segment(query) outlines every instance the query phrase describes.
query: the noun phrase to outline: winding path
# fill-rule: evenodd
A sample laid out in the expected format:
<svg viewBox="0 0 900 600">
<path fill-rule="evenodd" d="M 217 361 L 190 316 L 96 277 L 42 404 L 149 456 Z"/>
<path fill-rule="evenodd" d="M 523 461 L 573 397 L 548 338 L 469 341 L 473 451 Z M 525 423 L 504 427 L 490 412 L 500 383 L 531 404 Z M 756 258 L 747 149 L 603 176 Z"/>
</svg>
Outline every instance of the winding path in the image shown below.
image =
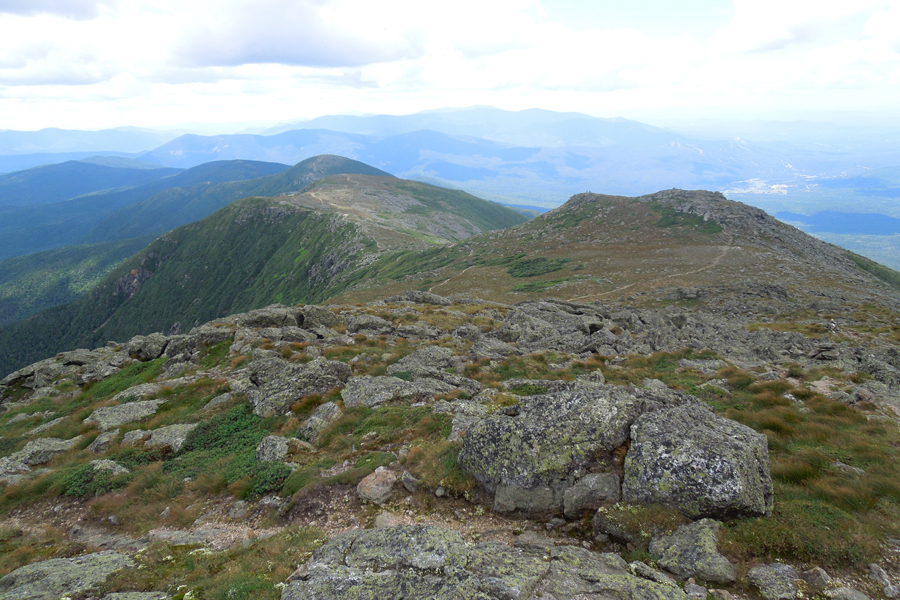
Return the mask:
<svg viewBox="0 0 900 600">
<path fill-rule="evenodd" d="M 587 294 L 570 298 L 569 301 L 573 301 L 584 298 L 593 297 L 601 297 L 625 290 L 639 284 L 651 284 L 675 277 L 680 277 L 699 273 L 711 269 L 718 265 L 731 250 L 738 248 L 732 245 L 734 237 L 730 234 L 725 234 L 729 237 L 727 245 L 723 246 L 719 255 L 709 264 L 703 267 L 689 271 L 677 273 L 654 279 L 647 282 L 637 282 L 623 286 L 607 292 Z"/>
</svg>

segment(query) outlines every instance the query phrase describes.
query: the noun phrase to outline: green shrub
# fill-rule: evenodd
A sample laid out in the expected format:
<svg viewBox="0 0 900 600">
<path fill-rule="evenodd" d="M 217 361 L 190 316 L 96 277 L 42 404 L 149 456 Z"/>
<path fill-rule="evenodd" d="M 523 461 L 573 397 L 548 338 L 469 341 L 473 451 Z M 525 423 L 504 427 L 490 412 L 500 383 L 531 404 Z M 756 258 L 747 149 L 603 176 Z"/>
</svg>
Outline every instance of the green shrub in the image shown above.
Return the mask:
<svg viewBox="0 0 900 600">
<path fill-rule="evenodd" d="M 568 259 L 549 259 L 545 257 L 538 257 L 531 259 L 523 259 L 515 261 L 508 269 L 507 273 L 513 277 L 521 278 L 528 277 L 532 277 L 560 270 L 566 262 L 569 262 Z"/>
<path fill-rule="evenodd" d="M 77 496 L 75 497 L 101 495 L 124 486 L 128 484 L 133 477 L 129 474 L 115 475 L 108 469 L 96 469 L 90 464 L 83 464 L 67 469 L 62 475 L 59 480 L 60 494 L 67 496 Z"/>
</svg>

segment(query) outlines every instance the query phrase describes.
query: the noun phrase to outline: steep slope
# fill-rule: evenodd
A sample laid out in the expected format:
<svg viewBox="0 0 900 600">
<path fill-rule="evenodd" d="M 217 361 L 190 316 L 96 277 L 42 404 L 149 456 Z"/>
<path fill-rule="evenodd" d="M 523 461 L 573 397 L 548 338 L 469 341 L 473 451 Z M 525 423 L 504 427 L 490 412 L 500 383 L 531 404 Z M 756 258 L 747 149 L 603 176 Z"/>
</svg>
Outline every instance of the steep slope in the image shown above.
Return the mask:
<svg viewBox="0 0 900 600">
<path fill-rule="evenodd" d="M 101 244 L 73 246 L 13 258 L 0 262 L 0 327 L 13 323 L 42 310 L 71 302 L 92 288 L 116 266 L 142 249 L 151 242 L 153 238 L 145 237 Z"/>
<path fill-rule="evenodd" d="M 181 171 L 180 169 L 159 167 L 154 169 L 140 168 L 125 168 L 79 161 L 68 161 L 63 163 L 37 167 L 0 176 L 0 205 L 33 205 L 54 203 L 101 190 L 112 188 L 137 186 L 169 177 Z"/>
<path fill-rule="evenodd" d="M 88 240 L 84 237 L 107 216 L 117 210 L 153 196 L 167 189 L 200 185 L 200 189 L 211 187 L 218 183 L 258 177 L 281 172 L 289 167 L 285 165 L 252 161 L 220 161 L 199 166 L 182 172 L 175 170 L 166 170 L 169 176 L 135 187 L 97 192 L 55 203 L 40 205 L 20 205 L 0 206 L 0 260 L 6 258 L 74 244 L 93 243 L 106 240 Z M 140 233 L 133 236 L 124 235 L 109 239 L 123 239 L 145 235 Z M 131 169 L 135 171 L 155 173 L 160 170 Z"/>
<path fill-rule="evenodd" d="M 112 214 L 95 226 L 83 241 L 87 243 L 93 243 L 161 233 L 203 218 L 222 208 L 235 200 L 252 196 L 275 196 L 299 191 L 309 184 L 325 176 L 338 173 L 354 173 L 392 177 L 388 173 L 354 160 L 332 155 L 320 155 L 305 160 L 291 167 L 264 177 L 247 177 L 245 181 L 227 180 L 223 183 L 215 184 L 215 180 L 192 180 L 196 185 L 186 182 L 181 186 L 171 188 Z M 192 173 L 201 166 L 189 170 L 184 173 Z M 246 161 L 223 161 L 227 164 Z"/>
<path fill-rule="evenodd" d="M 305 193 L 275 198 L 248 198 L 233 203 L 209 217 L 166 234 L 109 274 L 94 290 L 70 304 L 50 309 L 0 331 L 0 372 L 64 349 L 97 345 L 109 339 L 123 339 L 140 333 L 187 330 L 204 321 L 275 302 L 293 303 L 318 301 L 338 293 L 354 282 L 350 274 L 380 255 L 437 246 L 463 239 L 488 229 L 525 221 L 518 213 L 459 192 L 392 178 L 363 175 L 334 175 Z M 303 182 L 295 178 L 288 180 L 293 187 Z M 378 213 L 374 220 L 365 216 Z"/>
</svg>

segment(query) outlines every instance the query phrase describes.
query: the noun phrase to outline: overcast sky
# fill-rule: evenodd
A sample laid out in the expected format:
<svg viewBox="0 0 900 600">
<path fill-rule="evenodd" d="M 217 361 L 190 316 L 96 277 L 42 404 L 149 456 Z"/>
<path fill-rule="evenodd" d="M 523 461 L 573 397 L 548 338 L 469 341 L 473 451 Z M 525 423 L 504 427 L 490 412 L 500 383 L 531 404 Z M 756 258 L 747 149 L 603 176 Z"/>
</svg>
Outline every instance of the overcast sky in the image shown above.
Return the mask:
<svg viewBox="0 0 900 600">
<path fill-rule="evenodd" d="M 0 0 L 0 129 L 85 128 L 168 125 L 189 122 L 286 121 L 340 113 L 406 113 L 451 106 L 490 105 L 512 110 L 534 107 L 655 120 L 690 114 L 737 118 L 814 116 L 829 111 L 898 114 L 900 105 L 900 3 L 896 0 L 459 0 L 444 3 L 401 0 Z"/>
</svg>

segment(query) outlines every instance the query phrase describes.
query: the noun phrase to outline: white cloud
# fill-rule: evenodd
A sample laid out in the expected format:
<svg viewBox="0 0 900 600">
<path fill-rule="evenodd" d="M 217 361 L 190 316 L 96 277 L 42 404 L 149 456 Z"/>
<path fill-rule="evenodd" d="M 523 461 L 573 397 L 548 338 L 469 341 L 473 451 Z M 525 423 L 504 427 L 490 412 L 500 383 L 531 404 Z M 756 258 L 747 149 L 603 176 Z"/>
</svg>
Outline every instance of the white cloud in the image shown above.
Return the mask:
<svg viewBox="0 0 900 600">
<path fill-rule="evenodd" d="M 71 119 L 107 126 L 201 120 L 289 119 L 343 111 L 399 113 L 451 105 L 492 104 L 509 108 L 540 107 L 617 115 L 637 107 L 726 107 L 739 112 L 745 107 L 869 106 L 876 102 L 888 107 L 900 84 L 900 7 L 889 0 L 860 0 L 852 4 L 836 0 L 737 0 L 731 21 L 701 37 L 678 27 L 645 30 L 636 7 L 633 27 L 598 28 L 551 21 L 538 0 L 459 0 L 451 5 L 408 0 L 109 0 L 101 1 L 0 0 L 0 128 Z"/>
<path fill-rule="evenodd" d="M 90 19 L 96 17 L 99 13 L 98 8 L 102 5 L 108 4 L 106 0 L 0 0 L 0 13 L 23 15 L 53 14 L 75 19 Z"/>
</svg>

